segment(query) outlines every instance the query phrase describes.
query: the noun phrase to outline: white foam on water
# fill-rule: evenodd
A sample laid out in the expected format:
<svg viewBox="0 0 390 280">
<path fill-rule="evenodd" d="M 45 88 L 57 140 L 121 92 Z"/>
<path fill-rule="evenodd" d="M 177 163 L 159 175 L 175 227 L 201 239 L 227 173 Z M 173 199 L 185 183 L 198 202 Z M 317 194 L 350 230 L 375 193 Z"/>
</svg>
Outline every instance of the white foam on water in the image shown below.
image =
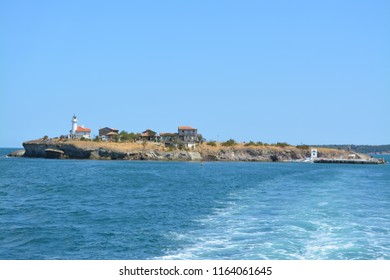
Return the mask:
<svg viewBox="0 0 390 280">
<path fill-rule="evenodd" d="M 183 235 L 184 234 L 177 234 L 180 238 L 190 240 L 191 245 L 173 252 L 169 252 L 161 259 L 199 259 L 222 258 L 239 252 L 239 247 L 241 242 L 233 239 L 238 236 L 245 238 L 246 234 L 239 230 L 251 228 L 248 224 L 251 220 L 244 220 L 240 219 L 240 209 L 245 207 L 233 202 L 228 202 L 224 208 L 216 208 L 211 215 L 205 217 L 194 222 L 200 225 L 199 229 L 194 231 L 189 232 Z M 171 233 L 171 235 L 176 236 L 176 235 Z"/>
<path fill-rule="evenodd" d="M 199 229 L 185 234 L 190 243 L 178 250 L 168 252 L 162 259 L 290 259 L 313 260 L 340 259 L 390 259 L 390 244 L 388 237 L 389 231 L 385 229 L 390 227 L 389 218 L 381 213 L 376 217 L 367 218 L 366 212 L 362 212 L 364 219 L 358 220 L 359 212 L 347 208 L 343 203 L 347 200 L 334 201 L 333 192 L 312 190 L 317 197 L 312 197 L 309 192 L 293 192 L 293 199 L 288 199 L 278 190 L 267 196 L 267 200 L 261 200 L 262 193 L 267 190 L 254 188 L 230 194 L 230 200 L 221 202 L 211 214 L 194 222 L 200 225 Z M 290 207 L 289 202 L 297 203 Z"/>
</svg>

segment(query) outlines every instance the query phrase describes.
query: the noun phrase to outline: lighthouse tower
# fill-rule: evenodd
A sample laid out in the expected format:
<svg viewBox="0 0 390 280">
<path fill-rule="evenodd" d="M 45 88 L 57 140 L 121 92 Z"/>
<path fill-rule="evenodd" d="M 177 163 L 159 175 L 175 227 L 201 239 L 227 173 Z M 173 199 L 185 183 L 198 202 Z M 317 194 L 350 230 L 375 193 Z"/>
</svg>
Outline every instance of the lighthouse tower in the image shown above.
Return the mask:
<svg viewBox="0 0 390 280">
<path fill-rule="evenodd" d="M 76 131 L 78 126 L 77 123 L 78 121 L 76 115 L 74 115 L 72 119 L 72 125 L 71 136 L 74 137 Z"/>
<path fill-rule="evenodd" d="M 311 158 L 312 160 L 316 158 L 317 158 L 318 153 L 317 149 L 312 149 L 311 152 Z"/>
</svg>

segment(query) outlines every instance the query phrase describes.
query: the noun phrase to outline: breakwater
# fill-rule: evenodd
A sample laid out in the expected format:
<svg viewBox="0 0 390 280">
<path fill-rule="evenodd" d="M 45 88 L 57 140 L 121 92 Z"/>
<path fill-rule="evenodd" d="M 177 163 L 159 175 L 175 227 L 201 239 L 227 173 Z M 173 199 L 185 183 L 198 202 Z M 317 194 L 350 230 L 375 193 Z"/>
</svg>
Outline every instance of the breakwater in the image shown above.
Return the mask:
<svg viewBox="0 0 390 280">
<path fill-rule="evenodd" d="M 313 159 L 314 164 L 315 163 L 327 163 L 346 164 L 381 164 L 385 163 L 385 160 L 383 159 L 372 158 L 366 159 L 341 159 L 323 158 Z"/>
</svg>

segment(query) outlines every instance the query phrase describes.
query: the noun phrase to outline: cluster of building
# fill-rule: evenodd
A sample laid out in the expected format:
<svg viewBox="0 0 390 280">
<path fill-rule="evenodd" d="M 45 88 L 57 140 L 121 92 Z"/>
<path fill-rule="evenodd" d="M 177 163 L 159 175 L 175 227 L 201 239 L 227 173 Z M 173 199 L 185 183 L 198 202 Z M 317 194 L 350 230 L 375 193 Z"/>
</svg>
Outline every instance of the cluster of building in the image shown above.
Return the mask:
<svg viewBox="0 0 390 280">
<path fill-rule="evenodd" d="M 91 129 L 87 128 L 86 128 L 82 125 L 78 126 L 78 121 L 76 115 L 74 115 L 72 119 L 72 128 L 69 132 L 68 138 L 77 139 L 85 138 L 86 139 L 91 139 Z"/>
<path fill-rule="evenodd" d="M 140 134 L 139 141 L 158 142 L 162 143 L 166 146 L 176 147 L 180 144 L 186 147 L 190 148 L 194 147 L 202 140 L 200 136 L 197 131 L 197 129 L 189 126 L 179 126 L 177 132 L 164 132 L 158 133 L 150 129 L 145 130 Z M 86 128 L 82 125 L 78 126 L 78 120 L 75 114 L 72 119 L 72 128 L 69 133 L 68 138 L 75 139 L 91 139 L 91 128 Z M 119 134 L 119 130 L 114 128 L 106 127 L 100 129 L 98 138 L 103 141 L 112 141 L 120 139 Z"/>
</svg>

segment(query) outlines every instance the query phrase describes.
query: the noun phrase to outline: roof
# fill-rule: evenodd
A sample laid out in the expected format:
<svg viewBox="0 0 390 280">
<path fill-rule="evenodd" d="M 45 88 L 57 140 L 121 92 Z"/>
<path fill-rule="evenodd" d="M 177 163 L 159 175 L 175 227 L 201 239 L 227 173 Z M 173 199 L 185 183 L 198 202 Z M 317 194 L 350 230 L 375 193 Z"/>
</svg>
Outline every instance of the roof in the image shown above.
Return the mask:
<svg viewBox="0 0 390 280">
<path fill-rule="evenodd" d="M 140 135 L 143 137 L 157 137 L 157 138 L 159 137 L 161 136 L 158 136 L 156 132 L 155 134 L 149 132 L 145 132 Z"/>
<path fill-rule="evenodd" d="M 117 133 L 116 133 L 112 131 L 112 132 L 107 133 L 106 136 L 115 136 L 119 134 Z"/>
<path fill-rule="evenodd" d="M 142 137 L 146 137 L 150 136 L 149 133 L 142 133 L 141 135 Z"/>
<path fill-rule="evenodd" d="M 181 130 L 196 130 L 196 128 L 192 128 L 191 126 L 179 126 L 178 129 Z"/>
<path fill-rule="evenodd" d="M 91 132 L 91 129 L 87 128 L 85 128 L 78 126 L 76 130 L 76 132 Z"/>
<path fill-rule="evenodd" d="M 99 131 L 103 129 L 108 129 L 112 131 L 119 131 L 119 130 L 115 128 L 105 127 L 100 129 L 99 130 Z"/>
<path fill-rule="evenodd" d="M 143 135 L 145 134 L 146 135 L 154 134 L 158 134 L 156 132 L 150 129 L 146 129 L 146 130 L 142 132 L 142 136 Z"/>
</svg>

